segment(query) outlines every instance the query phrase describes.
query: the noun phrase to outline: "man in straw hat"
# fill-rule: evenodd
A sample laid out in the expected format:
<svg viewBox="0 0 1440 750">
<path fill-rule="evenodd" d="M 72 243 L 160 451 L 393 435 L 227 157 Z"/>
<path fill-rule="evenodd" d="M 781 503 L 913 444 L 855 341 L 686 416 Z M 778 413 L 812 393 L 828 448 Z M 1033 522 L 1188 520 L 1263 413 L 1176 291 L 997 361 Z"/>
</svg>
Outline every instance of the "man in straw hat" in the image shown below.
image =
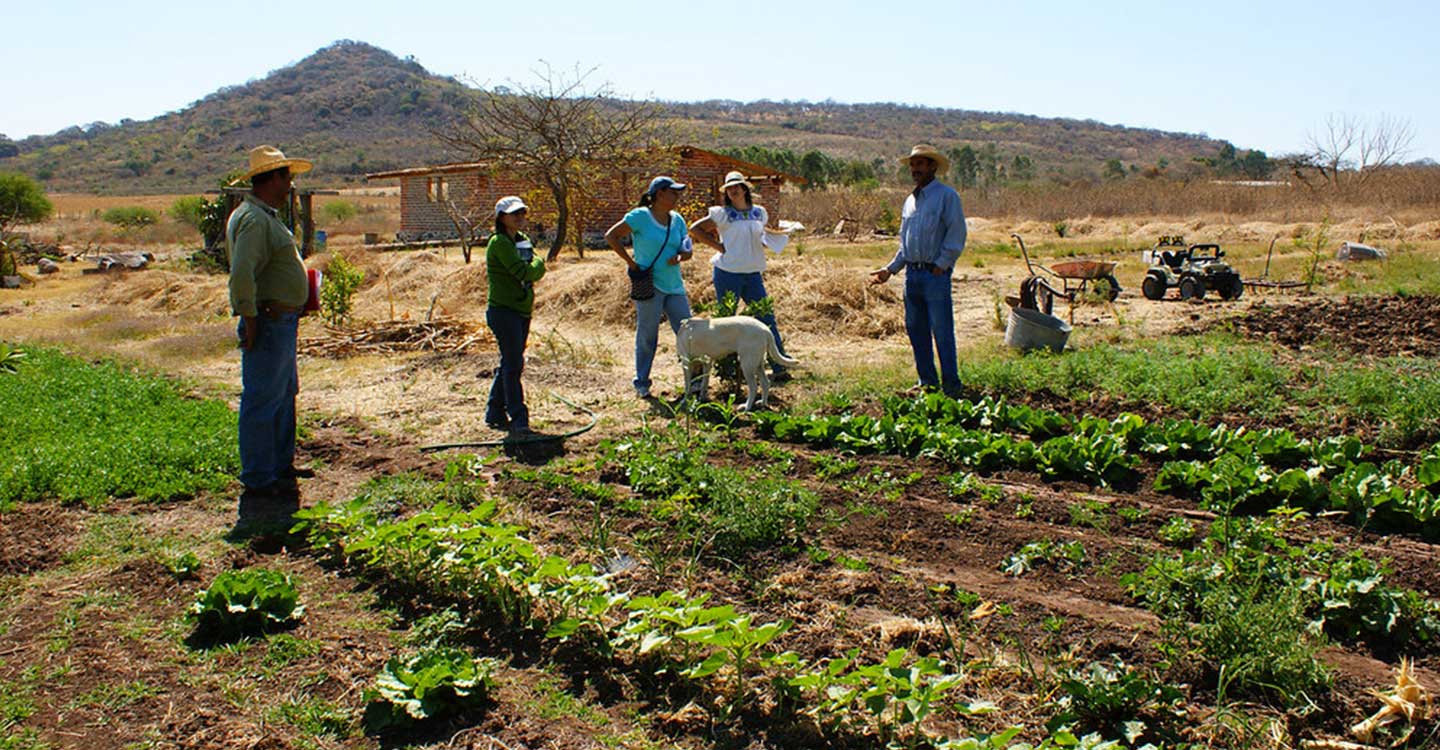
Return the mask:
<svg viewBox="0 0 1440 750">
<path fill-rule="evenodd" d="M 935 179 L 937 175 L 949 170 L 949 160 L 932 146 L 918 145 L 900 162 L 909 166 L 916 187 L 906 199 L 902 209 L 899 247 L 895 256 L 886 266 L 871 272 L 872 284 L 882 284 L 904 267 L 906 274 L 904 299 L 905 323 L 922 389 L 940 387 L 948 395 L 957 396 L 960 390 L 955 339 L 951 277 L 966 242 L 966 225 L 960 198 L 955 189 Z M 940 363 L 940 376 L 937 380 L 931 339 Z"/>
<path fill-rule="evenodd" d="M 295 449 L 295 400 L 298 390 L 296 355 L 297 327 L 309 294 L 307 274 L 293 236 L 276 212 L 287 203 L 294 175 L 311 170 L 311 161 L 288 158 L 278 149 L 267 145 L 249 151 L 249 168 L 241 180 L 250 180 L 251 191 L 229 217 L 226 236 L 230 255 L 229 295 L 232 312 L 240 318 L 238 334 L 242 355 L 242 391 L 239 408 L 239 444 L 244 490 L 240 498 L 237 531 L 281 526 L 298 507 L 297 471 L 293 465 Z"/>
</svg>

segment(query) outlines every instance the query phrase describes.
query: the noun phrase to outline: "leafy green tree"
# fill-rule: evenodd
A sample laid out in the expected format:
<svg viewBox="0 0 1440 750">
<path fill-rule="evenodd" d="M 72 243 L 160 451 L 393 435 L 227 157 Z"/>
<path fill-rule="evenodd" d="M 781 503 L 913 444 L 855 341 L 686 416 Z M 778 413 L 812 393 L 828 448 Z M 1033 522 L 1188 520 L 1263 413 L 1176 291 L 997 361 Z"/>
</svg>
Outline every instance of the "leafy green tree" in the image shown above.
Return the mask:
<svg viewBox="0 0 1440 750">
<path fill-rule="evenodd" d="M 1105 162 L 1102 172 L 1102 176 L 1108 180 L 1123 180 L 1126 176 L 1126 171 L 1122 163 L 1119 159 L 1113 158 Z"/>
<path fill-rule="evenodd" d="M 950 154 L 952 165 L 951 171 L 956 184 L 963 188 L 972 188 L 976 187 L 979 174 L 980 165 L 975 151 L 969 144 L 957 149 L 951 149 Z"/>
<path fill-rule="evenodd" d="M 837 179 L 840 169 L 840 165 L 836 160 L 820 151 L 812 149 L 801 157 L 799 167 L 801 176 L 808 181 L 803 189 L 814 189 L 823 188 Z"/>
<path fill-rule="evenodd" d="M 1249 150 L 1240 161 L 1240 170 L 1247 178 L 1255 180 L 1264 180 L 1269 178 L 1275 170 L 1275 162 L 1268 157 L 1264 151 L 1258 150 Z"/>
<path fill-rule="evenodd" d="M 13 226 L 42 221 L 53 213 L 53 206 L 38 183 L 24 175 L 16 173 L 0 173 L 0 275 L 13 275 L 17 273 L 18 265 L 7 241 L 8 233 Z"/>
<path fill-rule="evenodd" d="M 0 172 L 0 237 L 15 225 L 35 223 L 45 220 L 53 213 L 53 204 L 49 201 L 40 185 L 26 175 L 15 173 Z"/>
<path fill-rule="evenodd" d="M 168 213 L 173 220 L 199 230 L 203 216 L 206 199 L 200 196 L 182 196 L 174 201 L 168 209 Z"/>
<path fill-rule="evenodd" d="M 353 203 L 343 200 L 335 200 L 323 204 L 319 210 L 322 220 L 328 223 L 342 223 L 354 217 L 358 212 L 356 207 Z"/>
<path fill-rule="evenodd" d="M 1009 174 L 1011 179 L 1019 181 L 1029 181 L 1035 179 L 1035 168 L 1033 162 L 1029 157 L 1021 155 L 1016 155 L 1012 161 Z"/>
</svg>

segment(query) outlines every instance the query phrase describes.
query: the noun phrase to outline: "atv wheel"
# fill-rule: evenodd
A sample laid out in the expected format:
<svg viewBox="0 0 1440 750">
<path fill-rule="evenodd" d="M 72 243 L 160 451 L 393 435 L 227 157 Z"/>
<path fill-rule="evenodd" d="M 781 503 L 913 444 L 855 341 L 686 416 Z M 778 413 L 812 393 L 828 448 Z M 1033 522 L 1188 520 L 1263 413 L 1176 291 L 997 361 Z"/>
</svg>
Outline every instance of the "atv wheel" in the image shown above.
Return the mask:
<svg viewBox="0 0 1440 750">
<path fill-rule="evenodd" d="M 1167 290 L 1167 284 L 1165 279 L 1162 274 L 1156 273 L 1149 273 L 1144 279 L 1142 283 L 1142 293 L 1145 298 L 1151 300 L 1159 300 L 1163 298 Z"/>
<path fill-rule="evenodd" d="M 1222 298 L 1227 301 L 1238 299 L 1242 296 L 1244 289 L 1244 285 L 1242 281 L 1239 277 L 1233 277 L 1220 286 L 1219 292 Z"/>
<path fill-rule="evenodd" d="M 1105 295 L 1107 301 L 1114 302 L 1119 296 L 1121 288 L 1117 278 L 1111 274 L 1100 277 L 1099 281 L 1106 284 Z"/>
<path fill-rule="evenodd" d="M 1205 295 L 1205 286 L 1203 281 L 1196 277 L 1191 276 L 1182 279 L 1179 285 L 1180 298 L 1183 300 L 1191 300 L 1189 299 L 1203 300 Z"/>
</svg>

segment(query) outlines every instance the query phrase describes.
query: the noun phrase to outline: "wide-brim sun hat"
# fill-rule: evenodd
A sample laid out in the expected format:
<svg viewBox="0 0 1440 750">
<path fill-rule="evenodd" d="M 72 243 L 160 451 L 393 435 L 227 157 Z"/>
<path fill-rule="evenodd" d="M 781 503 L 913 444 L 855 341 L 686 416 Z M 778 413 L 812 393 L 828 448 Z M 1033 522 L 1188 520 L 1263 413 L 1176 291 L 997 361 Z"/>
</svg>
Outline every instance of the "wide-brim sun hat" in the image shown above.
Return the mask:
<svg viewBox="0 0 1440 750">
<path fill-rule="evenodd" d="M 734 185 L 742 185 L 754 191 L 754 187 L 740 171 L 732 171 L 726 174 L 724 182 L 721 187 L 722 191 Z"/>
<path fill-rule="evenodd" d="M 511 195 L 503 197 L 496 203 L 495 210 L 495 215 L 510 214 L 520 211 L 526 211 L 528 208 L 520 197 Z"/>
<path fill-rule="evenodd" d="M 249 169 L 237 182 L 248 180 L 259 174 L 287 167 L 291 175 L 296 175 L 310 171 L 313 167 L 313 163 L 307 159 L 289 158 L 279 149 L 269 145 L 261 145 L 249 150 Z"/>
<path fill-rule="evenodd" d="M 685 190 L 687 186 L 685 183 L 681 183 L 668 176 L 659 176 L 652 179 L 647 190 L 647 194 L 654 196 L 659 190 L 668 188 L 678 190 Z"/>
<path fill-rule="evenodd" d="M 911 159 L 918 156 L 929 158 L 937 164 L 937 174 L 943 175 L 949 171 L 950 163 L 949 159 L 934 147 L 929 145 L 921 144 L 913 147 L 911 153 L 899 159 L 903 165 L 908 165 Z"/>
</svg>

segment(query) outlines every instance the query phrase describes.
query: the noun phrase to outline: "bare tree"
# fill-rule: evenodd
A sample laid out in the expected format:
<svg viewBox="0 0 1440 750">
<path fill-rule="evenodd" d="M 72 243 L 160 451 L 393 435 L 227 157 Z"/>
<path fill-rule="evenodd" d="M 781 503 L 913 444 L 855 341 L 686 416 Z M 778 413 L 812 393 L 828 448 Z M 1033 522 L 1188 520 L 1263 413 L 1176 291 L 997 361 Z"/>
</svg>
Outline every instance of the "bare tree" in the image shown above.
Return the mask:
<svg viewBox="0 0 1440 750">
<path fill-rule="evenodd" d="M 668 135 L 659 105 L 617 99 L 607 83 L 591 87 L 588 80 L 593 71 L 556 72 L 547 64 L 536 72 L 535 84 L 510 82 L 510 86 L 480 91 L 463 120 L 435 134 L 444 144 L 472 161 L 489 163 L 492 170 L 512 172 L 543 185 L 553 197 L 557 213 L 555 235 L 546 259 L 556 258 L 571 228 L 572 214 L 584 219 L 583 199 L 597 193 L 597 182 L 620 177 L 625 172 L 651 162 Z M 583 242 L 576 241 L 577 250 L 583 255 Z"/>
<path fill-rule="evenodd" d="M 1398 165 L 1408 153 L 1414 139 L 1414 131 L 1408 121 L 1384 115 L 1373 121 L 1368 122 L 1352 115 L 1332 115 L 1327 118 L 1323 129 L 1308 136 L 1307 152 L 1290 160 L 1291 171 L 1306 184 L 1310 184 L 1306 171 L 1317 172 L 1324 184 L 1336 188 L 1362 185 L 1375 171 Z"/>
<path fill-rule="evenodd" d="M 463 258 L 466 265 L 471 262 L 473 248 L 485 226 L 477 220 L 482 216 L 489 215 L 488 207 L 476 205 L 470 205 L 467 210 L 458 205 L 454 200 L 447 198 L 440 203 L 447 217 L 455 228 L 461 248 Z"/>
</svg>

